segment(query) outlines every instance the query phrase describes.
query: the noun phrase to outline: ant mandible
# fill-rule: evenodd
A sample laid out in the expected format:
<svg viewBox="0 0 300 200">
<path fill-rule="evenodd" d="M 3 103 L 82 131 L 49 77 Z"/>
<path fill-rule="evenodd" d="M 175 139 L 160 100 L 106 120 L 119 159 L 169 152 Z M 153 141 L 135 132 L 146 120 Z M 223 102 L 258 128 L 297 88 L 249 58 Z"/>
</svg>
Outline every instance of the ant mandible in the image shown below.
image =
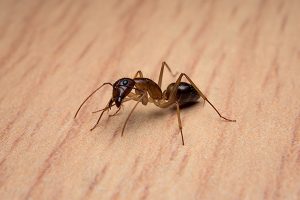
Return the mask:
<svg viewBox="0 0 300 200">
<path fill-rule="evenodd" d="M 227 121 L 236 122 L 236 120 L 232 120 L 222 116 L 216 108 L 207 98 L 197 87 L 189 77 L 185 73 L 181 73 L 176 82 L 169 84 L 166 90 L 162 92 L 161 87 L 164 69 L 166 66 L 168 70 L 174 77 L 178 73 L 174 74 L 171 69 L 166 62 L 163 62 L 160 71 L 158 83 L 155 83 L 152 79 L 144 78 L 142 72 L 138 71 L 133 78 L 122 78 L 118 80 L 113 84 L 109 83 L 104 83 L 90 94 L 82 103 L 79 107 L 74 117 L 75 118 L 82 107 L 87 100 L 95 93 L 101 88 L 105 85 L 109 85 L 113 87 L 112 96 L 104 109 L 98 110 L 93 113 L 102 111 L 95 125 L 90 129 L 91 131 L 96 128 L 100 121 L 102 117 L 104 112 L 110 109 L 115 105 L 118 109 L 114 114 L 108 116 L 113 116 L 117 114 L 121 107 L 122 103 L 132 100 L 137 101 L 127 117 L 123 126 L 121 135 L 122 137 L 127 123 L 130 117 L 137 106 L 141 101 L 143 105 L 148 105 L 148 102 L 153 103 L 157 106 L 161 108 L 165 108 L 169 107 L 174 104 L 176 104 L 178 121 L 179 128 L 181 133 L 182 145 L 184 145 L 184 141 L 182 129 L 182 125 L 180 115 L 180 107 L 197 101 L 201 97 L 208 102 L 221 118 Z M 183 82 L 180 81 L 184 77 L 187 79 L 189 83 Z"/>
</svg>

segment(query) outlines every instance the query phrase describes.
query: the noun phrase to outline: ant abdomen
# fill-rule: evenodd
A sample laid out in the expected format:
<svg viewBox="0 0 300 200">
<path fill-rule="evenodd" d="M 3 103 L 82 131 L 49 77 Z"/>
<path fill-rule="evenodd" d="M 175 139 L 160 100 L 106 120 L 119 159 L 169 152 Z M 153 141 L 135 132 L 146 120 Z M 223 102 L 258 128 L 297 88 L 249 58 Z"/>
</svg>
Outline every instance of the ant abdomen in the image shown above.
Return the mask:
<svg viewBox="0 0 300 200">
<path fill-rule="evenodd" d="M 200 96 L 197 91 L 191 84 L 184 82 L 180 82 L 178 87 L 176 95 L 176 99 L 180 106 L 182 106 L 193 103 L 197 102 L 197 101 L 200 97 Z M 169 99 L 170 95 L 173 90 L 175 83 L 171 83 L 167 88 L 164 93 L 166 99 Z"/>
</svg>

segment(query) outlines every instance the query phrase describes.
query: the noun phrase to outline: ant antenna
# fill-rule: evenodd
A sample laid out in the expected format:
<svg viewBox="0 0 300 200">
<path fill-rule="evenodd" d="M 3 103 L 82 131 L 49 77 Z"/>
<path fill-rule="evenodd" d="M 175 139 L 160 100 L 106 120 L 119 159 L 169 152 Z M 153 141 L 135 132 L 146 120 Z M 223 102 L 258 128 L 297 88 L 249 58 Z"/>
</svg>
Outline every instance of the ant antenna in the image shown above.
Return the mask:
<svg viewBox="0 0 300 200">
<path fill-rule="evenodd" d="M 103 83 L 103 84 L 91 93 L 82 103 L 79 107 L 76 113 L 75 114 L 74 119 L 75 119 L 79 111 L 86 101 L 95 93 L 105 85 L 111 85 L 112 87 L 114 86 L 110 83 Z"/>
</svg>

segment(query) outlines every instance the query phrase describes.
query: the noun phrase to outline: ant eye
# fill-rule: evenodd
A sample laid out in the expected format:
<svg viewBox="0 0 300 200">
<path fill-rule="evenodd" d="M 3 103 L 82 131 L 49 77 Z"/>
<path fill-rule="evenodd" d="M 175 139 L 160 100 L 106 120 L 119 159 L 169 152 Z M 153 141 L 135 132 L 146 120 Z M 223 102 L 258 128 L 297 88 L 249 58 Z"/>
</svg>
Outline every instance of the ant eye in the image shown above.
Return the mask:
<svg viewBox="0 0 300 200">
<path fill-rule="evenodd" d="M 127 85 L 128 81 L 127 80 L 123 80 L 122 83 L 123 85 Z"/>
</svg>

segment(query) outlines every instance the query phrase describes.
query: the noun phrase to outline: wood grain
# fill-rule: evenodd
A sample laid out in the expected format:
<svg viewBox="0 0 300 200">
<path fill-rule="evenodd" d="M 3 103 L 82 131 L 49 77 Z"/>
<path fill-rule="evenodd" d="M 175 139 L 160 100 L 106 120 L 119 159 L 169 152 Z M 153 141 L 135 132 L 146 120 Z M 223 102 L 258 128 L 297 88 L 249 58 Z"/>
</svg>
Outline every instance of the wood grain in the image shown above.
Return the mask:
<svg viewBox="0 0 300 200">
<path fill-rule="evenodd" d="M 300 199 L 300 24 L 300 0 L 256 0 L 240 1 L 234 0 L 170 1 L 144 1 L 140 0 L 116 1 L 77 0 L 55 1 L 9 1 L 1 0 L 0 5 L 0 191 L 0 199 L 256 199 Z M 119 115 L 109 120 L 106 115 L 96 130 L 89 131 L 99 116 L 90 112 L 105 106 L 111 94 L 111 89 L 106 87 L 88 102 L 75 121 L 73 116 L 80 103 L 91 91 L 104 82 L 112 82 L 122 77 L 132 77 L 137 70 L 142 70 L 145 76 L 157 81 L 161 61 L 167 61 L 174 71 L 187 73 L 224 115 L 236 119 L 237 123 L 227 123 L 221 120 L 209 105 L 200 103 L 181 111 L 186 146 L 182 146 L 178 128 L 175 109 L 160 109 L 154 106 L 139 106 L 129 121 L 124 137 L 120 137 L 121 128 L 133 104 L 126 104 Z M 174 79 L 166 73 L 163 83 L 163 88 Z"/>
</svg>

